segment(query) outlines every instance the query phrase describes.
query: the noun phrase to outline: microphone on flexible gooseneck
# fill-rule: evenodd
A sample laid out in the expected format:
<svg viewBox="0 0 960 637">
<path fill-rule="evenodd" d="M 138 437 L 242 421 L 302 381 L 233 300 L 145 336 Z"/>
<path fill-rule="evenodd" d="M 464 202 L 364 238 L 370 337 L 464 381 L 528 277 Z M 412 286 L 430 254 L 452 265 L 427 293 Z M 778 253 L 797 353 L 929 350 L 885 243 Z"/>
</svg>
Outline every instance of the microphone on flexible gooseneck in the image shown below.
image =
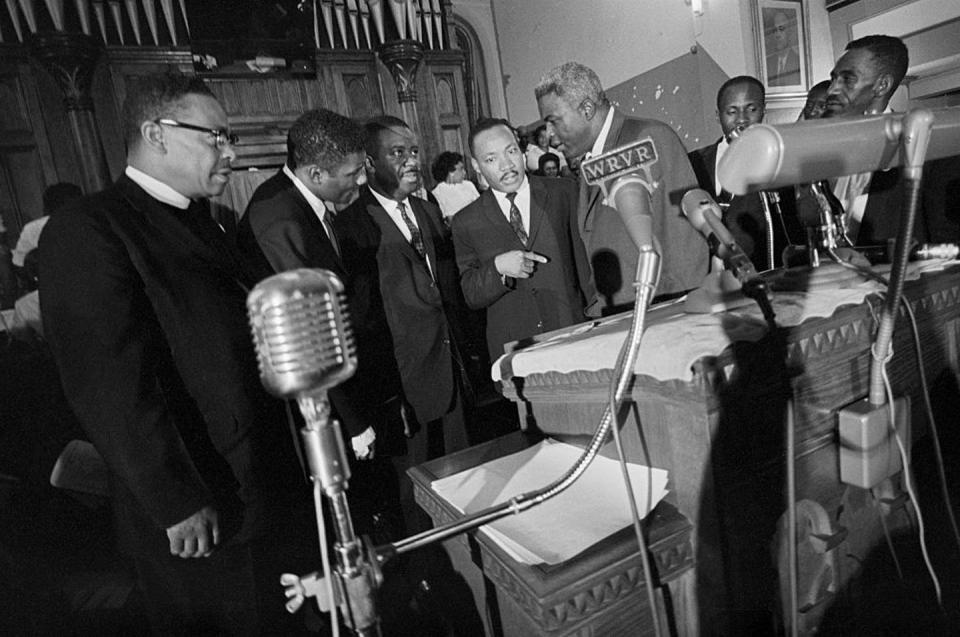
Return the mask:
<svg viewBox="0 0 960 637">
<path fill-rule="evenodd" d="M 709 194 L 701 189 L 694 189 L 687 192 L 682 199 L 681 206 L 683 213 L 697 230 L 706 237 L 711 248 L 738 280 L 744 295 L 755 300 L 760 307 L 771 329 L 775 328 L 774 314 L 768 293 L 767 283 L 757 272 L 752 262 L 723 223 L 721 218 L 722 212 Z"/>
<path fill-rule="evenodd" d="M 706 238 L 711 249 L 733 273 L 743 286 L 759 276 L 752 262 L 723 223 L 721 219 L 722 213 L 710 195 L 702 189 L 692 189 L 683 196 L 681 206 L 683 213 L 698 232 Z"/>
</svg>

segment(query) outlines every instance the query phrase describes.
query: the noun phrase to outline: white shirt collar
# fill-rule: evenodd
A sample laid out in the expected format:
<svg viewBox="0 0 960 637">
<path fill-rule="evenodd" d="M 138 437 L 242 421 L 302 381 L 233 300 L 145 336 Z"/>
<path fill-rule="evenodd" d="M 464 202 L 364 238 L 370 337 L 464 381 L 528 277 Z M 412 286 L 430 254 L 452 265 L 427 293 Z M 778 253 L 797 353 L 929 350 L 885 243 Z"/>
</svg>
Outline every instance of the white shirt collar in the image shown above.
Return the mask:
<svg viewBox="0 0 960 637">
<path fill-rule="evenodd" d="M 719 181 L 718 170 L 720 160 L 730 145 L 725 136 L 723 136 L 718 144 L 715 161 L 714 172 L 714 179 L 715 195 L 719 195 L 721 191 L 722 187 Z"/>
<path fill-rule="evenodd" d="M 525 225 L 529 225 L 528 221 L 530 205 L 530 180 L 525 176 L 519 189 L 516 191 L 517 195 L 514 200 L 524 220 Z M 495 198 L 501 210 L 509 221 L 510 214 L 510 202 L 507 197 L 507 193 L 491 188 Z"/>
<path fill-rule="evenodd" d="M 170 186 L 147 174 L 129 165 L 125 169 L 125 174 L 151 196 L 161 202 L 183 210 L 187 209 L 190 204 L 190 199 L 178 192 Z"/>
<path fill-rule="evenodd" d="M 370 191 L 378 201 L 380 204 L 390 215 L 399 214 L 397 210 L 398 206 L 398 202 L 379 193 L 371 187 Z M 412 209 L 408 197 L 406 197 L 402 200 L 408 213 L 414 224 L 418 226 L 415 216 L 412 213 Z"/>
<path fill-rule="evenodd" d="M 590 157 L 594 157 L 602 153 L 605 146 L 608 135 L 612 126 L 612 122 L 614 114 L 614 109 L 611 105 L 608 110 L 606 118 L 598 136 L 594 143 L 589 155 Z"/>
<path fill-rule="evenodd" d="M 282 172 L 289 178 L 297 189 L 304 197 L 318 218 L 322 221 L 326 212 L 326 206 L 324 202 L 313 193 L 309 189 L 287 165 L 283 165 Z"/>
</svg>

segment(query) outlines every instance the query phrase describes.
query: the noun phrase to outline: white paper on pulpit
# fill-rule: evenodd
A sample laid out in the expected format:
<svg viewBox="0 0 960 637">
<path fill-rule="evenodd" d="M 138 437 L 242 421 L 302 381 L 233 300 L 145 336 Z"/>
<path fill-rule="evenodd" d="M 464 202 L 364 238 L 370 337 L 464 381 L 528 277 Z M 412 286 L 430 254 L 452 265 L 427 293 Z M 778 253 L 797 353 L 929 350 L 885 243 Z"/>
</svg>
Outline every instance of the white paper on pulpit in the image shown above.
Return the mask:
<svg viewBox="0 0 960 637">
<path fill-rule="evenodd" d="M 528 564 L 556 564 L 574 557 L 594 544 L 631 524 L 631 512 L 621 469 L 617 461 L 599 455 L 576 482 L 562 493 L 519 514 L 509 516 L 481 528 L 515 560 Z M 431 488 L 463 513 L 470 514 L 507 501 L 514 496 L 540 489 L 562 476 L 582 454 L 582 448 L 548 439 L 523 451 L 496 459 L 462 472 L 434 481 Z M 630 477 L 638 511 L 643 518 L 666 495 L 667 471 L 628 463 Z"/>
</svg>

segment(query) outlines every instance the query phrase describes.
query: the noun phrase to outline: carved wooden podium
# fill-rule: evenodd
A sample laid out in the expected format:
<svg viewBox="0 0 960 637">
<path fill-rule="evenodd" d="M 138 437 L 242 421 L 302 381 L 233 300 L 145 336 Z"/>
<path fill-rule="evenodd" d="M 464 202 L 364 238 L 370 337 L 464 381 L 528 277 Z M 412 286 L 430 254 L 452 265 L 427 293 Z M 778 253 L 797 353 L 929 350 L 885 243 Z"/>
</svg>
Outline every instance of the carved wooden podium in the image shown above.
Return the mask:
<svg viewBox="0 0 960 637">
<path fill-rule="evenodd" d="M 698 358 L 687 378 L 659 379 L 639 374 L 635 377 L 627 419 L 622 431 L 629 461 L 668 469 L 670 494 L 647 528 L 660 583 L 674 582 L 661 591 L 678 634 L 769 634 L 778 626 L 780 574 L 777 568 L 778 521 L 785 512 L 785 409 L 790 396 L 795 402 L 797 497 L 807 510 L 821 511 L 829 529 L 816 529 L 821 562 L 800 563 L 801 577 L 818 572 L 809 592 L 801 590 L 801 621 L 811 627 L 856 574 L 870 551 L 883 546 L 880 514 L 892 529 L 908 525 L 910 517 L 896 477 L 880 486 L 880 506 L 863 490 L 840 482 L 835 411 L 866 395 L 871 344 L 880 297 L 873 295 L 753 342 L 737 341 Z M 650 630 L 633 630 L 647 618 L 635 541 L 626 531 L 600 543 L 568 563 L 549 567 L 526 567 L 511 561 L 481 534 L 447 541 L 453 562 L 471 584 L 481 613 L 498 613 L 502 634 L 576 635 L 643 634 Z M 542 432 L 571 441 L 593 432 L 607 398 L 612 370 L 512 373 L 524 348 L 500 360 L 505 392 Z M 906 282 L 905 293 L 917 316 L 927 378 L 944 381 L 956 391 L 960 352 L 960 265 Z M 430 492 L 429 482 L 510 451 L 518 442 L 478 447 L 414 469 L 418 500 L 438 524 L 457 514 Z M 911 397 L 914 440 L 926 434 L 912 334 L 902 311 L 894 340 L 894 357 L 888 367 L 895 393 Z M 779 316 L 788 316 L 797 297 L 779 299 L 774 301 Z M 559 331 L 536 339 L 564 341 Z"/>
</svg>

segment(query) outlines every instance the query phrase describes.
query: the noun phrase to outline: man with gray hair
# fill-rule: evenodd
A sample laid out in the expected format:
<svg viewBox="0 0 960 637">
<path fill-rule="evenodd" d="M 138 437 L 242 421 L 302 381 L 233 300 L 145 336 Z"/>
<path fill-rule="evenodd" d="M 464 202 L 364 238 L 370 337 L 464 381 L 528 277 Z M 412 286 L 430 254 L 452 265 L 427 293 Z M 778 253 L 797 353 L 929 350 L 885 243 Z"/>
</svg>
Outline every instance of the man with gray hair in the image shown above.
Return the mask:
<svg viewBox="0 0 960 637">
<path fill-rule="evenodd" d="M 658 295 L 676 295 L 697 287 L 708 270 L 709 254 L 706 241 L 683 216 L 679 204 L 684 192 L 697 187 L 697 181 L 682 143 L 670 126 L 656 120 L 628 118 L 612 107 L 595 72 L 579 63 L 568 62 L 549 71 L 534 88 L 540 113 L 550 132 L 561 141 L 560 149 L 569 160 L 582 160 L 642 139 L 651 139 L 658 156 L 649 168 L 650 203 L 654 232 L 661 245 L 662 271 L 657 291 Z M 581 184 L 577 224 L 593 270 L 599 298 L 587 311 L 591 314 L 609 313 L 629 308 L 635 299 L 632 286 L 639 254 L 617 212 L 604 201 L 599 187 Z"/>
</svg>

